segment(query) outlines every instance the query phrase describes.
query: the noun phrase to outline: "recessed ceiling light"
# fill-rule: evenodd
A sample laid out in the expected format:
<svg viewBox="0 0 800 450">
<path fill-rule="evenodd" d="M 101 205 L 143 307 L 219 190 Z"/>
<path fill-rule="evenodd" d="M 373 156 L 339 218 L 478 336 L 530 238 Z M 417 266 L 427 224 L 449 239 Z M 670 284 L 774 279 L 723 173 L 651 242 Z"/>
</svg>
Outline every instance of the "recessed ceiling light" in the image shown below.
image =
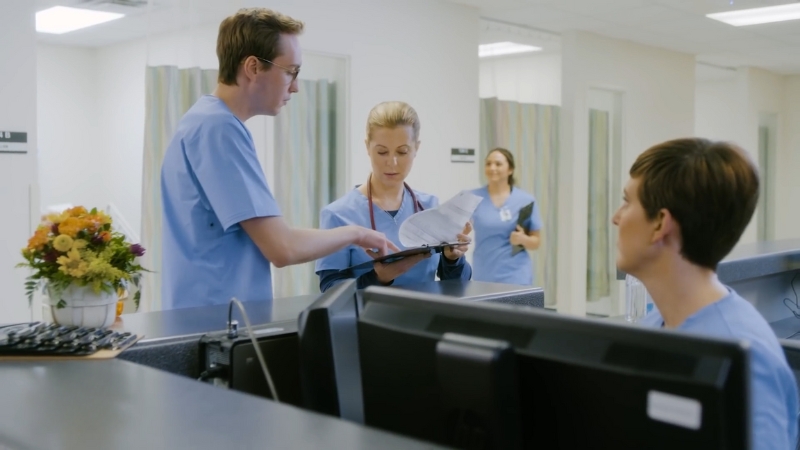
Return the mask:
<svg viewBox="0 0 800 450">
<path fill-rule="evenodd" d="M 56 6 L 51 8 L 40 11 L 36 13 L 36 31 L 42 33 L 61 34 L 92 26 L 121 18 L 124 14 L 115 13 L 59 6 Z"/>
<path fill-rule="evenodd" d="M 541 51 L 543 48 L 510 42 L 498 42 L 495 43 L 479 45 L 479 57 L 485 57 L 505 55 L 529 52 L 537 51 Z"/>
<path fill-rule="evenodd" d="M 719 13 L 707 14 L 707 17 L 735 26 L 743 26 L 768 23 L 795 20 L 800 19 L 800 3 L 793 3 L 784 5 L 738 10 Z"/>
</svg>

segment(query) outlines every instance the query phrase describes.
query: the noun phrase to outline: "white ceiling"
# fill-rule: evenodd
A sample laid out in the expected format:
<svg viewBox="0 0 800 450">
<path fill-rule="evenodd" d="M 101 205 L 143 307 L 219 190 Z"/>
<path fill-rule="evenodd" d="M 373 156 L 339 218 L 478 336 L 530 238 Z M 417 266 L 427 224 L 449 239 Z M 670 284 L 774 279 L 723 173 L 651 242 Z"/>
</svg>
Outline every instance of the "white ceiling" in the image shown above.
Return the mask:
<svg viewBox="0 0 800 450">
<path fill-rule="evenodd" d="M 800 73 L 800 20 L 743 27 L 735 27 L 704 17 L 708 13 L 792 3 L 792 0 L 449 0 L 458 3 L 479 7 L 484 18 L 555 33 L 571 30 L 584 30 L 607 36 L 697 55 L 698 61 L 714 65 L 733 67 L 746 65 L 760 67 L 779 73 Z M 481 39 L 487 43 L 491 39 Z"/>
<path fill-rule="evenodd" d="M 218 23 L 225 17 L 232 13 L 231 2 L 216 0 L 36 0 L 37 11 L 54 6 L 65 6 L 89 8 L 98 10 L 123 13 L 127 15 L 120 19 L 91 27 L 60 35 L 38 33 L 37 39 L 41 42 L 54 44 L 93 47 L 100 47 L 138 38 L 185 29 L 208 23 Z M 125 6 L 125 4 L 142 4 L 137 7 Z"/>
<path fill-rule="evenodd" d="M 502 23 L 522 25 L 525 36 L 517 40 L 544 46 L 545 51 L 560 51 L 559 32 L 576 29 L 588 31 L 607 36 L 698 55 L 698 61 L 723 67 L 756 66 L 780 73 L 800 73 L 800 20 L 744 27 L 734 27 L 704 17 L 707 13 L 788 3 L 792 0 L 447 0 L 480 8 L 482 18 L 490 19 L 494 25 L 482 27 L 481 42 L 492 42 L 508 35 L 508 30 L 502 30 Z M 90 4 L 96 9 L 126 12 L 126 17 L 115 21 L 62 35 L 39 34 L 39 41 L 58 44 L 98 47 L 155 34 L 193 27 L 200 24 L 217 23 L 231 12 L 231 1 L 209 0 L 149 0 L 151 6 L 130 8 L 109 4 L 107 0 L 35 0 L 38 11 L 54 5 L 75 6 Z M 118 2 L 148 2 L 144 0 L 114 0 Z"/>
</svg>

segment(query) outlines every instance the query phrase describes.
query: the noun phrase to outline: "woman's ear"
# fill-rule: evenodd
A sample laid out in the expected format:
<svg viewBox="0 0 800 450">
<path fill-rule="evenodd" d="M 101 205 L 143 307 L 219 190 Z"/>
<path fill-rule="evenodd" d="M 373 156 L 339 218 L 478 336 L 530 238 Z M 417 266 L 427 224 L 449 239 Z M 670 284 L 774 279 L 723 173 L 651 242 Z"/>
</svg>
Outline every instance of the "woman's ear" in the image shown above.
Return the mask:
<svg viewBox="0 0 800 450">
<path fill-rule="evenodd" d="M 674 218 L 669 211 L 663 207 L 657 214 L 655 219 L 653 220 L 654 224 L 653 235 L 652 241 L 655 242 L 664 241 L 672 235 L 676 228 L 676 223 Z"/>
</svg>

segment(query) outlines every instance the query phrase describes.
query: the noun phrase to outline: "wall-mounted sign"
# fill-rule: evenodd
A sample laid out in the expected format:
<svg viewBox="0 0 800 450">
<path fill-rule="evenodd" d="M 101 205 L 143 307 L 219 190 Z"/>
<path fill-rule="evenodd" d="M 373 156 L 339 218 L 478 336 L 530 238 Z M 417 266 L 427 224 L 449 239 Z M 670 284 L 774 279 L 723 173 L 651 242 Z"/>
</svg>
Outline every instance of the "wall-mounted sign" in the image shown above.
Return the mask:
<svg viewBox="0 0 800 450">
<path fill-rule="evenodd" d="M 23 154 L 27 153 L 27 132 L 20 132 L 0 131 L 0 153 L 18 153 Z"/>
<path fill-rule="evenodd" d="M 451 162 L 470 163 L 476 162 L 475 149 L 467 148 L 451 148 Z"/>
</svg>

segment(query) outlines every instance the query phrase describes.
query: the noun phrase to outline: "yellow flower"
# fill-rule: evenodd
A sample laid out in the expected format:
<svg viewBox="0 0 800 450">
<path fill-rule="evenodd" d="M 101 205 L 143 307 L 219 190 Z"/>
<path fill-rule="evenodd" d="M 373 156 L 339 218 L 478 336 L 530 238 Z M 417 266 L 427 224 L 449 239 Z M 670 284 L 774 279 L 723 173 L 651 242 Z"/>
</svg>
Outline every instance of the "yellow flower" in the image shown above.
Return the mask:
<svg viewBox="0 0 800 450">
<path fill-rule="evenodd" d="M 66 252 L 70 250 L 73 246 L 74 242 L 72 238 L 65 234 L 61 234 L 54 239 L 52 244 L 55 249 L 61 252 Z"/>
<path fill-rule="evenodd" d="M 57 213 L 49 214 L 47 217 L 47 221 L 51 222 L 53 224 L 59 224 L 68 218 L 70 216 L 65 212 L 63 213 Z"/>
<path fill-rule="evenodd" d="M 88 243 L 86 240 L 80 239 L 74 239 L 72 243 L 71 249 L 74 249 L 81 250 L 87 247 Z"/>
<path fill-rule="evenodd" d="M 86 261 L 82 260 L 80 251 L 76 249 L 72 249 L 64 256 L 60 256 L 57 260 L 57 262 L 60 266 L 59 271 L 75 278 L 80 278 L 85 275 L 89 265 Z"/>
</svg>

